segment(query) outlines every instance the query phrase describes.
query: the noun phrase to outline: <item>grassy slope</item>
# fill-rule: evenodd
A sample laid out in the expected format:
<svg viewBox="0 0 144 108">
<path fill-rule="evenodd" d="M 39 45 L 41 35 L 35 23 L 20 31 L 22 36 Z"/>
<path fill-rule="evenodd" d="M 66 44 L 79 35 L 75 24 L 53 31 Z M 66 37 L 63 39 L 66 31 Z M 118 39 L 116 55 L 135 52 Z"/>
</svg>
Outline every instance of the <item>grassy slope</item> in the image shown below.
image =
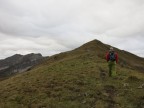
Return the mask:
<svg viewBox="0 0 144 108">
<path fill-rule="evenodd" d="M 138 89 L 139 85 L 144 84 L 144 74 L 140 73 L 136 71 L 125 68 L 117 65 L 118 78 L 109 78 L 107 77 L 103 79 L 99 76 L 100 71 L 105 71 L 106 73 L 108 69 L 107 64 L 104 59 L 100 58 L 96 51 L 89 51 L 75 50 L 77 51 L 68 52 L 53 56 L 39 66 L 28 72 L 17 75 L 6 80 L 0 82 L 0 104 L 1 108 L 60 108 L 143 108 L 144 104 L 144 94 L 143 89 Z"/>
</svg>

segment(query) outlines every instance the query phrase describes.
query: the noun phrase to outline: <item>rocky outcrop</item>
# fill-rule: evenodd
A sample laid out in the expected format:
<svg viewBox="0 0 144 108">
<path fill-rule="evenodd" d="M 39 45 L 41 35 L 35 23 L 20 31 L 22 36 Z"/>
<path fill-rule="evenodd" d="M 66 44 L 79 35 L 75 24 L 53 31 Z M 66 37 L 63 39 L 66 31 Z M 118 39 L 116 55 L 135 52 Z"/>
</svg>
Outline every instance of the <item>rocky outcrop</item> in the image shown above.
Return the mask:
<svg viewBox="0 0 144 108">
<path fill-rule="evenodd" d="M 37 54 L 31 53 L 32 54 L 24 55 L 16 54 L 12 56 L 2 60 L 0 60 L 0 77 L 3 77 L 12 75 L 16 73 L 24 72 L 31 68 L 33 66 L 39 63 L 43 58 L 41 54 Z"/>
</svg>

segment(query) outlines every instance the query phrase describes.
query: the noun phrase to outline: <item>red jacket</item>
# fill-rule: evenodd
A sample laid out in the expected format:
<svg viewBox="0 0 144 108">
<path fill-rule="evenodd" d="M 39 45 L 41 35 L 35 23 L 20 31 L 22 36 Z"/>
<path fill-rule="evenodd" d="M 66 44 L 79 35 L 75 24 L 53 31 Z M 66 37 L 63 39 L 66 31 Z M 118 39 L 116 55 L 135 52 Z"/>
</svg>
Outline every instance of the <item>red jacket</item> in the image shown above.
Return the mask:
<svg viewBox="0 0 144 108">
<path fill-rule="evenodd" d="M 109 52 L 108 51 L 106 54 L 106 59 L 108 63 L 110 56 Z M 118 63 L 118 54 L 115 52 L 114 51 L 115 55 L 116 63 Z"/>
</svg>

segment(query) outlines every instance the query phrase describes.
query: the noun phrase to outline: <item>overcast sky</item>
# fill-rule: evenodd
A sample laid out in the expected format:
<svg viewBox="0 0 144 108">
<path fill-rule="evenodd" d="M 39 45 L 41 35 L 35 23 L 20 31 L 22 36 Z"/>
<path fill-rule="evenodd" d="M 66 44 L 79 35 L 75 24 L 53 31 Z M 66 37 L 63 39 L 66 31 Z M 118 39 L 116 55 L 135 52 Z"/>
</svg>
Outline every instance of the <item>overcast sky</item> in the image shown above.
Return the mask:
<svg viewBox="0 0 144 108">
<path fill-rule="evenodd" d="M 10 56 L 17 53 L 21 54 L 36 53 L 40 53 L 45 56 L 52 55 L 61 52 L 71 50 L 78 47 L 83 44 L 94 39 L 98 39 L 104 43 L 112 45 L 121 49 L 129 51 L 142 57 L 144 57 L 144 0 L 0 0 L 0 59 Z"/>
</svg>

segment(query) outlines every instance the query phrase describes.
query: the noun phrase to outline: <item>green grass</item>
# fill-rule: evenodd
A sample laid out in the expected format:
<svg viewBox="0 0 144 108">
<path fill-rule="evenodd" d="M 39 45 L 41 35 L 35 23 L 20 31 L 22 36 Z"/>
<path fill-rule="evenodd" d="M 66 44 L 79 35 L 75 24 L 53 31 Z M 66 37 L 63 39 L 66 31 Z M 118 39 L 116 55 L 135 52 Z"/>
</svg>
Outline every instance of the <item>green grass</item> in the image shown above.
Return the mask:
<svg viewBox="0 0 144 108">
<path fill-rule="evenodd" d="M 107 75 L 104 79 L 100 78 L 100 69 L 108 73 L 108 69 L 106 61 L 93 53 L 88 53 L 90 52 L 80 54 L 79 52 L 71 52 L 69 53 L 61 53 L 63 54 L 53 56 L 46 61 L 44 63 L 29 71 L 21 74 L 19 74 L 10 78 L 0 82 L 0 107 L 3 108 L 143 108 L 144 104 L 144 94 L 143 89 L 138 89 L 138 86 L 144 83 L 144 74 L 139 72 L 135 70 L 132 70 L 128 68 L 123 68 L 119 65 L 117 65 L 117 70 L 118 76 L 115 78 L 109 78 Z M 126 82 L 127 86 L 123 86 Z"/>
</svg>

